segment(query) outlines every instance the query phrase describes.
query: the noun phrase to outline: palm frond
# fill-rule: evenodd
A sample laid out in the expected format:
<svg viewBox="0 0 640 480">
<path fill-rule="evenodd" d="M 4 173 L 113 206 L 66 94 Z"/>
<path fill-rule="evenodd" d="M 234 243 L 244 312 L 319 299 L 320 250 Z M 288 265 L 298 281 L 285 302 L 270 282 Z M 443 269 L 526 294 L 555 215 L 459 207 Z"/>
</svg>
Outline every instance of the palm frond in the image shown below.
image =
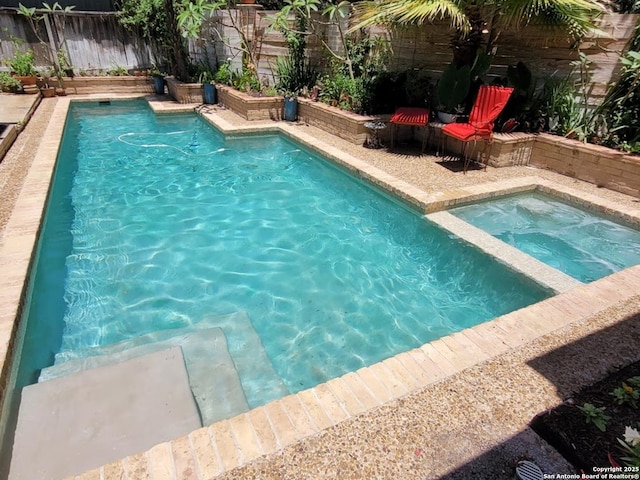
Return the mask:
<svg viewBox="0 0 640 480">
<path fill-rule="evenodd" d="M 520 28 L 534 21 L 549 26 L 563 26 L 568 29 L 572 36 L 577 38 L 582 36 L 590 30 L 596 28 L 594 20 L 603 9 L 597 2 L 588 0 L 510 0 L 502 3 L 500 23 L 511 28 Z"/>
<path fill-rule="evenodd" d="M 350 30 L 354 30 L 375 24 L 380 25 L 419 25 L 434 20 L 448 18 L 454 28 L 468 28 L 467 18 L 464 12 L 464 1 L 460 0 L 379 0 L 377 1 L 365 1 L 354 4 L 354 16 L 355 24 Z"/>
</svg>

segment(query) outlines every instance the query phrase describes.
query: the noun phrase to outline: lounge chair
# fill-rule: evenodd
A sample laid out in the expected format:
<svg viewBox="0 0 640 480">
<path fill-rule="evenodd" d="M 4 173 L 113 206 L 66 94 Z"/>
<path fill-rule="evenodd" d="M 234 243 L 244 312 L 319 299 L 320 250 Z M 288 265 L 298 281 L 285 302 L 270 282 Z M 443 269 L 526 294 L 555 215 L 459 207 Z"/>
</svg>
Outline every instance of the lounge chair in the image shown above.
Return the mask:
<svg viewBox="0 0 640 480">
<path fill-rule="evenodd" d="M 462 154 L 464 158 L 463 172 L 466 173 L 471 159 L 467 153 L 467 147 L 471 141 L 485 140 L 485 149 L 481 157 L 485 156 L 488 148 L 492 141 L 493 137 L 494 122 L 506 105 L 514 89 L 510 87 L 504 87 L 489 85 L 481 85 L 472 109 L 467 123 L 453 123 L 445 125 L 442 129 L 443 137 L 443 143 L 448 136 L 464 142 Z M 485 169 L 488 162 L 488 158 L 485 164 Z"/>
</svg>

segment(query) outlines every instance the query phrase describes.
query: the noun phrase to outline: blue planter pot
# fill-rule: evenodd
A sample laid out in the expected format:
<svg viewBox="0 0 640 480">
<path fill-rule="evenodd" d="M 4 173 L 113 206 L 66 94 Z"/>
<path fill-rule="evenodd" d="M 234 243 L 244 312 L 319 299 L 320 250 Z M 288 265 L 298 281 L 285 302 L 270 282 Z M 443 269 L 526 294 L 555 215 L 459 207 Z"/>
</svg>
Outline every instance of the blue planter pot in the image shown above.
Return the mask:
<svg viewBox="0 0 640 480">
<path fill-rule="evenodd" d="M 154 76 L 153 78 L 155 93 L 158 94 L 164 94 L 165 86 L 165 81 L 164 77 Z"/>
<path fill-rule="evenodd" d="M 204 97 L 204 104 L 217 104 L 217 91 L 215 85 L 208 83 L 203 83 Z"/>
<path fill-rule="evenodd" d="M 293 97 L 285 97 L 284 102 L 284 120 L 289 121 L 296 121 L 297 119 L 298 103 L 297 98 Z"/>
</svg>

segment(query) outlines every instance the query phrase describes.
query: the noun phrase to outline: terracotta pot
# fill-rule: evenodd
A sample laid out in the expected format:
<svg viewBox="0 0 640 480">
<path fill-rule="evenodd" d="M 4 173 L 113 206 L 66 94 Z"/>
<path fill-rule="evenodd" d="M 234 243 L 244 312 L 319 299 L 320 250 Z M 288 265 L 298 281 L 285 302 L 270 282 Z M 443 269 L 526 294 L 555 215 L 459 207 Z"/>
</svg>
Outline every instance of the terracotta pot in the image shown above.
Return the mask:
<svg viewBox="0 0 640 480">
<path fill-rule="evenodd" d="M 23 92 L 26 94 L 38 94 L 40 90 L 39 90 L 38 86 L 34 84 L 35 85 L 23 85 Z"/>
<path fill-rule="evenodd" d="M 23 86 L 34 85 L 36 85 L 37 81 L 37 77 L 35 76 L 29 76 L 15 75 L 14 73 L 13 77 L 20 81 Z"/>
<path fill-rule="evenodd" d="M 256 1 L 254 0 L 240 0 L 239 3 L 240 4 L 247 5 L 251 5 L 256 3 Z"/>
<path fill-rule="evenodd" d="M 55 89 L 55 94 L 58 96 L 66 96 L 66 90 L 65 88 L 57 87 Z"/>
<path fill-rule="evenodd" d="M 43 97 L 47 98 L 54 97 L 56 94 L 56 89 L 53 87 L 43 87 L 45 88 L 41 88 L 41 92 L 43 96 Z"/>
</svg>

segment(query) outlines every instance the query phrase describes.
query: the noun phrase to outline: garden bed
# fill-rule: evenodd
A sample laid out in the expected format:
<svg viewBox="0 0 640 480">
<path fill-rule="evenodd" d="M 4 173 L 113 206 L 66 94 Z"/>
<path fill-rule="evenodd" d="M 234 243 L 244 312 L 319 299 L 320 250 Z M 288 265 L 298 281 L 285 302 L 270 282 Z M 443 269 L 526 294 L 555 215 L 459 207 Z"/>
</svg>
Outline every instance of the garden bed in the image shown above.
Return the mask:
<svg viewBox="0 0 640 480">
<path fill-rule="evenodd" d="M 640 422 L 640 410 L 626 403 L 619 405 L 612 393 L 630 378 L 640 376 L 640 362 L 635 362 L 600 381 L 578 392 L 559 406 L 536 417 L 530 425 L 534 430 L 577 468 L 589 474 L 598 472 L 593 469 L 612 467 L 610 458 L 624 469 L 626 463 L 620 458 L 626 456 L 618 440 L 623 438 L 627 426 L 638 429 L 638 422 Z M 604 413 L 611 418 L 606 423 L 606 428 L 603 432 L 592 423 L 587 423 L 586 416 L 578 407 L 582 407 L 586 403 L 591 404 L 597 408 L 605 408 Z M 629 472 L 638 472 L 637 468 Z"/>
</svg>

